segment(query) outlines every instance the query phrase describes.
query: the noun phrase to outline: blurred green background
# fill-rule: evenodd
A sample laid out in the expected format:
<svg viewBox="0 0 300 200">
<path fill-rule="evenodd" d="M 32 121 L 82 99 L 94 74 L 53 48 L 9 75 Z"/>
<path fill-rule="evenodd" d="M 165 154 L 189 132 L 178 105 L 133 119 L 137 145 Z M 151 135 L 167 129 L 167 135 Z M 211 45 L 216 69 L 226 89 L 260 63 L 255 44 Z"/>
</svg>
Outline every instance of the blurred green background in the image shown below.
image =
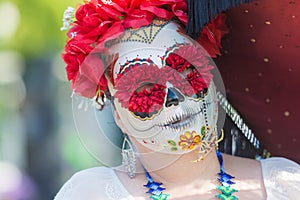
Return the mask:
<svg viewBox="0 0 300 200">
<path fill-rule="evenodd" d="M 63 183 L 76 171 L 100 164 L 90 156 L 82 146 L 77 136 L 72 116 L 72 110 L 69 85 L 67 81 L 61 56 L 66 38 L 65 33 L 60 31 L 64 10 L 69 6 L 75 7 L 81 1 L 69 0 L 65 1 L 55 0 L 0 0 L 0 200 L 31 200 L 52 199 Z"/>
</svg>

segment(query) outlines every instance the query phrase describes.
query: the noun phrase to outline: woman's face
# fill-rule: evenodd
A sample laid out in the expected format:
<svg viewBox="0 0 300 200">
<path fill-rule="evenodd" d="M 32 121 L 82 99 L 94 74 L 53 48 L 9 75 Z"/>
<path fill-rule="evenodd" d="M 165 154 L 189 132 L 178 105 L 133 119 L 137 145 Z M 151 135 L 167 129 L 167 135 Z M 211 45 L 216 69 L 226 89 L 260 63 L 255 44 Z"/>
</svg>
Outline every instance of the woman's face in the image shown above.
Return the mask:
<svg viewBox="0 0 300 200">
<path fill-rule="evenodd" d="M 139 43 L 135 41 L 128 41 L 118 44 L 115 48 L 118 56 L 113 66 L 109 87 L 113 100 L 116 111 L 127 133 L 136 139 L 140 144 L 153 151 L 167 153 L 180 154 L 197 149 L 204 152 L 209 150 L 215 142 L 215 131 L 217 116 L 217 105 L 215 89 L 210 71 L 213 67 L 211 61 L 204 50 L 185 36 L 181 34 L 176 24 L 170 23 L 162 28 L 151 42 Z"/>
</svg>

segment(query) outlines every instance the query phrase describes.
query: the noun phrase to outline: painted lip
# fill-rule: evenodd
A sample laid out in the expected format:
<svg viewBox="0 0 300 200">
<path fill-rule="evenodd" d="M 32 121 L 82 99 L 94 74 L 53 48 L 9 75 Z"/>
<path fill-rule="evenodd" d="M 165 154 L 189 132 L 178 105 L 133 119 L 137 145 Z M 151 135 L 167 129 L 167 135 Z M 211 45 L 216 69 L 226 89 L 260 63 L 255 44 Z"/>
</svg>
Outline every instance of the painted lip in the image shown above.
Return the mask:
<svg viewBox="0 0 300 200">
<path fill-rule="evenodd" d="M 156 125 L 164 130 L 167 129 L 171 129 L 177 131 L 181 131 L 187 128 L 196 122 L 197 116 L 203 113 L 204 107 L 203 105 L 202 107 L 195 111 L 195 110 L 191 108 L 183 111 L 183 112 L 174 113 L 172 116 L 168 117 L 166 121 L 162 123 Z M 207 107 L 212 103 L 210 102 L 206 104 L 206 108 Z"/>
<path fill-rule="evenodd" d="M 167 128 L 165 129 L 171 128 L 177 130 L 181 130 L 186 128 L 192 125 L 196 120 L 196 116 L 202 112 L 200 111 L 198 112 L 190 115 L 180 114 L 176 114 L 176 115 L 171 117 L 169 122 L 165 124 L 164 124 L 160 127 Z"/>
</svg>

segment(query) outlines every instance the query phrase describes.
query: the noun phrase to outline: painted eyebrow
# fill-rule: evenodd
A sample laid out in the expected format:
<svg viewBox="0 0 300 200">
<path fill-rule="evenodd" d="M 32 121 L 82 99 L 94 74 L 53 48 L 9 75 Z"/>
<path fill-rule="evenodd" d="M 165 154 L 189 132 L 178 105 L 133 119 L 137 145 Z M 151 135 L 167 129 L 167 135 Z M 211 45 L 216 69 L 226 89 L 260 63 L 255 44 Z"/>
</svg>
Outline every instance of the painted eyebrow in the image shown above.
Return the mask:
<svg viewBox="0 0 300 200">
<path fill-rule="evenodd" d="M 128 60 L 123 64 L 122 65 L 119 63 L 120 67 L 121 66 L 120 69 L 123 68 L 122 70 L 119 70 L 119 72 L 116 73 L 118 74 L 122 73 L 126 68 L 136 65 L 137 64 L 143 65 L 141 64 L 148 64 L 148 65 L 152 64 L 156 65 L 150 58 L 144 59 L 135 60 L 138 58 L 134 58 L 136 59 L 133 59 L 129 61 Z"/>
</svg>

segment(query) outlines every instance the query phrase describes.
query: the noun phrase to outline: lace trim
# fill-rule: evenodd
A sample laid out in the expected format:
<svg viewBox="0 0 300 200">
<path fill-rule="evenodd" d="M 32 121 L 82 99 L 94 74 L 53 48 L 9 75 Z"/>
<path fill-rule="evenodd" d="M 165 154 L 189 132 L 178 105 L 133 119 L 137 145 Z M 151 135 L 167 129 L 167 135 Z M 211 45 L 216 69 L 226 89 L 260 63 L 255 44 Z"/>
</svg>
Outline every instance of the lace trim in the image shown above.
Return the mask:
<svg viewBox="0 0 300 200">
<path fill-rule="evenodd" d="M 115 184 L 109 183 L 107 185 L 106 183 L 105 190 L 106 194 L 109 199 L 112 200 L 120 200 L 122 196 L 122 193 Z"/>
</svg>

